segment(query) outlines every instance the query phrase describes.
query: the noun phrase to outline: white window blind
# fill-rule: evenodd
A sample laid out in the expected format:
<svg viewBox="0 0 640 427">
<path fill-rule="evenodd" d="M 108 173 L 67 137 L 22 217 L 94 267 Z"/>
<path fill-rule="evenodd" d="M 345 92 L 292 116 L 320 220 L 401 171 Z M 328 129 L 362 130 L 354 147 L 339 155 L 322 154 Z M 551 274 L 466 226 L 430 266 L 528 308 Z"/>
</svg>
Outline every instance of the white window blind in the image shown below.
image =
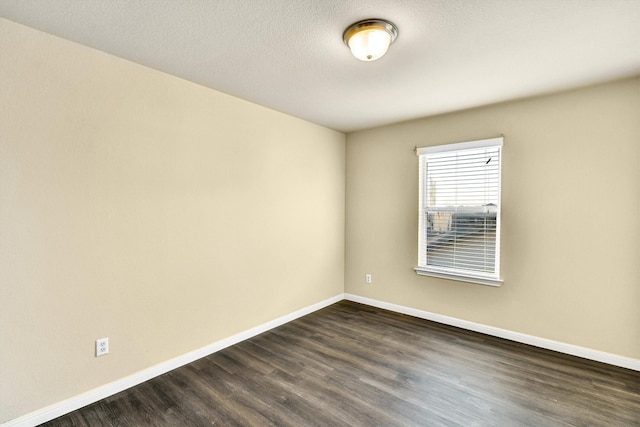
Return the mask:
<svg viewBox="0 0 640 427">
<path fill-rule="evenodd" d="M 422 148 L 417 150 L 420 164 L 420 224 L 418 273 L 494 285 L 500 284 L 500 236 L 501 156 L 503 137 L 484 140 Z"/>
</svg>

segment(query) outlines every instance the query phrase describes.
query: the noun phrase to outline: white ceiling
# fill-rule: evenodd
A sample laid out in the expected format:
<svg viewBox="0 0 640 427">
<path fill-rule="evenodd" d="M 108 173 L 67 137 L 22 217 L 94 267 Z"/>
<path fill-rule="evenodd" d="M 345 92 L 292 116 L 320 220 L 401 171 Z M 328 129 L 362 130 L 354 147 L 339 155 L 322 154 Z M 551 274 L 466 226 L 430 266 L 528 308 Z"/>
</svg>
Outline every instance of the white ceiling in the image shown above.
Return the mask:
<svg viewBox="0 0 640 427">
<path fill-rule="evenodd" d="M 640 73 L 640 0 L 211 0 L 0 0 L 0 16 L 5 18 L 286 113 L 341 131 L 355 130 L 590 84 Z M 384 18 L 396 23 L 400 35 L 385 57 L 369 64 L 354 59 L 341 39 L 346 26 L 364 18 Z"/>
</svg>

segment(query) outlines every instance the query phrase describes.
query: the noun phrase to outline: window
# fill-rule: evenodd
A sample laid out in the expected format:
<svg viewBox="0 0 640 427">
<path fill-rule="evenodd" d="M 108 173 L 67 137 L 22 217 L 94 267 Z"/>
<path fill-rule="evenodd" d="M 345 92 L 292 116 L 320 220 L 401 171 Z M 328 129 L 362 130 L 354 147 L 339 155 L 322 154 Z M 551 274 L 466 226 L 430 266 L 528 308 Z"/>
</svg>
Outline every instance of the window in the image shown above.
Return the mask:
<svg viewBox="0 0 640 427">
<path fill-rule="evenodd" d="M 498 286 L 500 282 L 500 232 L 501 154 L 503 141 L 501 137 L 491 139 L 437 146 L 419 148 L 417 152 L 419 159 L 419 185 L 420 189 L 419 216 L 419 261 L 415 271 L 420 274 Z"/>
</svg>

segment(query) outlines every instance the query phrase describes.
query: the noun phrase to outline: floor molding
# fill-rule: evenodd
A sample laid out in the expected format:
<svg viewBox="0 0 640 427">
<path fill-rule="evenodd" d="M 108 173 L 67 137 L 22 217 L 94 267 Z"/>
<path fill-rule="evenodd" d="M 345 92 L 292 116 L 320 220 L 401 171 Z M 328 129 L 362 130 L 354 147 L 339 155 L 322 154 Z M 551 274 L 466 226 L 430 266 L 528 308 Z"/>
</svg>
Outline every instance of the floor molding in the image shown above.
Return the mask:
<svg viewBox="0 0 640 427">
<path fill-rule="evenodd" d="M 428 320 L 477 332 L 558 352 L 575 356 L 633 370 L 640 371 L 640 360 L 617 355 L 587 348 L 538 337 L 503 329 L 456 318 L 421 310 L 360 296 L 346 293 L 343 297 L 348 300 Z"/>
<path fill-rule="evenodd" d="M 61 416 L 115 394 L 137 385 L 158 376 L 243 341 L 340 301 L 344 299 L 344 293 L 338 295 L 283 316 L 209 345 L 123 378 L 63 401 L 1 424 L 0 427 L 33 427 Z"/>
<path fill-rule="evenodd" d="M 338 295 L 250 329 L 165 362 L 79 395 L 1 424 L 0 427 L 33 427 L 108 397 L 228 347 L 338 302 L 344 299 L 428 320 L 526 344 L 633 370 L 640 371 L 640 360 L 621 356 L 511 331 L 460 319 L 356 295 L 346 293 Z"/>
</svg>

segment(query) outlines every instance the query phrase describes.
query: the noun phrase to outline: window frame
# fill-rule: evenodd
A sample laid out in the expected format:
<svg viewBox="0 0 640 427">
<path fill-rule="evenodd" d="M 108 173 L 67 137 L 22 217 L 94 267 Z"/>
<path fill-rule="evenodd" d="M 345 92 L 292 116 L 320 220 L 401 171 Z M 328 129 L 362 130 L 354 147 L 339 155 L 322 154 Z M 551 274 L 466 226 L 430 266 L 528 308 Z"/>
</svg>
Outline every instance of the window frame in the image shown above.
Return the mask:
<svg viewBox="0 0 640 427">
<path fill-rule="evenodd" d="M 419 160 L 419 208 L 418 265 L 414 269 L 417 274 L 421 275 L 494 286 L 500 286 L 503 282 L 501 275 L 500 251 L 501 247 L 502 175 L 502 157 L 504 137 L 500 137 L 449 144 L 416 148 L 416 153 Z M 427 229 L 427 178 L 426 162 L 429 155 L 437 153 L 452 152 L 489 147 L 498 147 L 500 158 L 498 172 L 498 202 L 496 214 L 495 273 L 474 272 L 453 268 L 433 266 L 427 265 L 426 247 Z"/>
</svg>

